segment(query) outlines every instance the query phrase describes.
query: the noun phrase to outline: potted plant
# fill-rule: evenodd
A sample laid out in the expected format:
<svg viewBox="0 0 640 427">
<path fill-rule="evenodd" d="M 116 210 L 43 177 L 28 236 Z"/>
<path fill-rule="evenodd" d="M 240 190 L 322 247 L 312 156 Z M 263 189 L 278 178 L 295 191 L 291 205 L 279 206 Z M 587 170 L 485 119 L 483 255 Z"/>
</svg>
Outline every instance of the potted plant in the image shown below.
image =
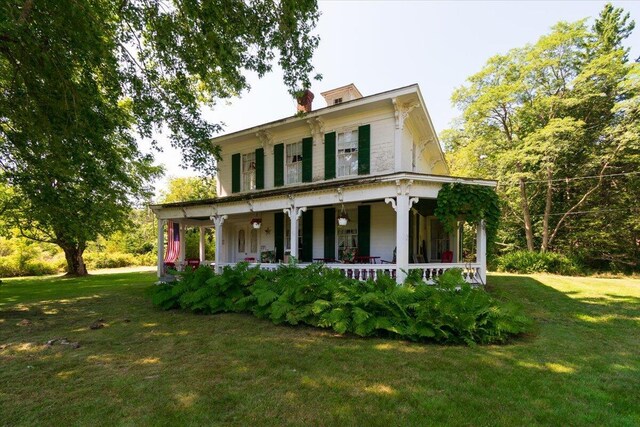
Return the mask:
<svg viewBox="0 0 640 427">
<path fill-rule="evenodd" d="M 260 255 L 260 261 L 263 263 L 275 263 L 276 259 L 276 255 L 274 250 L 270 250 L 268 251 L 262 251 Z"/>
<path fill-rule="evenodd" d="M 253 228 L 255 229 L 259 229 L 261 228 L 261 224 L 262 220 L 259 218 L 252 218 L 250 222 Z"/>
</svg>

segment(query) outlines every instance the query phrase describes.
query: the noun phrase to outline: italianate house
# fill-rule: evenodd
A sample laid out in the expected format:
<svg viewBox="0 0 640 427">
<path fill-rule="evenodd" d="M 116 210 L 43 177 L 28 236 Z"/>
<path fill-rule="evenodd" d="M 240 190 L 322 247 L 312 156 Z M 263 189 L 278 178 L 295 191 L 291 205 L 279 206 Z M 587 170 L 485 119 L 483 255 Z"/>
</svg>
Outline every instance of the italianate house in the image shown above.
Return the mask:
<svg viewBox="0 0 640 427">
<path fill-rule="evenodd" d="M 438 193 L 445 183 L 461 183 L 495 187 L 495 181 L 452 177 L 419 88 L 413 85 L 363 97 L 354 84 L 321 93 L 328 106 L 312 110 L 313 94 L 307 90 L 298 100 L 299 114 L 213 139 L 212 144 L 221 146 L 221 158 L 217 166 L 217 198 L 151 206 L 158 219 L 158 275 L 163 276 L 167 262 L 177 268 L 205 263 L 218 271 L 224 266 L 244 261 L 258 264 L 263 268 L 274 268 L 293 259 L 300 264 L 320 262 L 361 280 L 387 273 L 401 283 L 409 272 L 416 269 L 427 283 L 448 268 L 462 268 L 467 281 L 477 283 L 486 282 L 486 230 L 481 222 L 472 233 L 460 226 L 455 232 L 447 232 L 434 215 Z M 200 260 L 185 260 L 184 234 L 188 227 L 200 227 Z M 215 260 L 205 260 L 205 228 L 215 228 Z M 464 249 L 463 241 L 469 243 L 471 250 Z"/>
</svg>

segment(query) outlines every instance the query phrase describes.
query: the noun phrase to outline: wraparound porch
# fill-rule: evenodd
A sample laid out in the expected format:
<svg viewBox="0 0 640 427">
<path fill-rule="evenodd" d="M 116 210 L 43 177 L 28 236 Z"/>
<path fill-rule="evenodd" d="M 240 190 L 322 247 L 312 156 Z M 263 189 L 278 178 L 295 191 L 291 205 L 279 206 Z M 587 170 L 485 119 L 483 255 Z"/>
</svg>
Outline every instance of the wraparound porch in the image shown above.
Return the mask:
<svg viewBox="0 0 640 427">
<path fill-rule="evenodd" d="M 320 189 L 306 188 L 283 189 L 278 195 L 271 191 L 183 204 L 156 206 L 154 210 L 159 219 L 158 236 L 158 247 L 163 249 L 164 221 L 169 220 L 179 223 L 181 234 L 188 227 L 200 227 L 200 261 L 212 265 L 216 270 L 243 261 L 270 269 L 287 262 L 294 253 L 300 265 L 321 260 L 329 267 L 341 270 L 346 275 L 361 280 L 387 273 L 401 283 L 409 271 L 418 270 L 425 281 L 429 282 L 449 268 L 462 268 L 467 282 L 484 283 L 486 275 L 486 237 L 483 225 L 479 223 L 472 239 L 468 229 L 463 239 L 462 228 L 446 234 L 433 214 L 438 190 L 444 177 L 428 177 L 415 174 L 411 180 L 399 173 L 389 179 L 359 180 L 355 182 L 338 182 Z M 204 257 L 204 232 L 208 228 L 214 228 L 216 240 L 215 260 L 207 261 Z M 162 276 L 164 255 L 161 249 L 158 255 L 158 274 Z M 475 247 L 465 249 L 462 243 L 475 240 Z M 184 264 L 184 249 L 178 264 Z M 375 263 L 362 263 L 363 259 Z M 260 223 L 257 228 L 251 223 Z M 338 218 L 346 217 L 346 222 Z"/>
</svg>

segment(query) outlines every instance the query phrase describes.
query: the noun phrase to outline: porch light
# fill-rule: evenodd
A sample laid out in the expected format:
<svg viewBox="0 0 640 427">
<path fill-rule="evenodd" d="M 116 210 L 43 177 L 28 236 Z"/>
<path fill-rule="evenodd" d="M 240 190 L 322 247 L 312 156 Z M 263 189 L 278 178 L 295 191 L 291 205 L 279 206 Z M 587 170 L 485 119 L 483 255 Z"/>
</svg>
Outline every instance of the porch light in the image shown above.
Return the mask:
<svg viewBox="0 0 640 427">
<path fill-rule="evenodd" d="M 252 218 L 250 222 L 253 228 L 256 229 L 260 229 L 261 227 L 261 222 L 262 222 L 260 218 Z"/>
</svg>

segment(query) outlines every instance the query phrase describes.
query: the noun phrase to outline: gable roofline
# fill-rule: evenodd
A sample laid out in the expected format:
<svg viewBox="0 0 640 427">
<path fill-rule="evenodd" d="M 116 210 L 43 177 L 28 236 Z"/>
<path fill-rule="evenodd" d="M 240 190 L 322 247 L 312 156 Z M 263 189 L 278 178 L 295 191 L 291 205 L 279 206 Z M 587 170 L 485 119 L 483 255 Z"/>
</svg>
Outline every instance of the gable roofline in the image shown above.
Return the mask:
<svg viewBox="0 0 640 427">
<path fill-rule="evenodd" d="M 420 89 L 418 85 L 416 84 L 417 91 L 417 95 L 422 108 L 425 114 L 434 139 L 438 148 L 439 155 L 441 160 L 446 167 L 448 173 L 450 173 L 450 169 L 445 157 L 444 152 L 434 126 L 432 120 L 425 102 Z"/>
<path fill-rule="evenodd" d="M 302 115 L 298 114 L 284 118 L 262 124 L 213 138 L 211 142 L 215 144 L 223 144 L 229 140 L 244 136 L 252 135 L 259 131 L 268 129 L 283 125 L 313 118 L 329 112 L 336 112 L 394 98 L 399 96 L 417 93 L 425 113 L 427 111 L 417 83 L 410 85 L 386 91 L 356 99 L 318 109 Z"/>
<path fill-rule="evenodd" d="M 353 88 L 360 98 L 356 98 L 359 99 L 363 97 L 362 93 L 358 90 L 354 83 L 351 83 L 340 87 L 328 90 L 320 93 L 321 96 L 325 97 L 330 94 L 338 92 L 344 90 L 348 88 Z"/>
</svg>

